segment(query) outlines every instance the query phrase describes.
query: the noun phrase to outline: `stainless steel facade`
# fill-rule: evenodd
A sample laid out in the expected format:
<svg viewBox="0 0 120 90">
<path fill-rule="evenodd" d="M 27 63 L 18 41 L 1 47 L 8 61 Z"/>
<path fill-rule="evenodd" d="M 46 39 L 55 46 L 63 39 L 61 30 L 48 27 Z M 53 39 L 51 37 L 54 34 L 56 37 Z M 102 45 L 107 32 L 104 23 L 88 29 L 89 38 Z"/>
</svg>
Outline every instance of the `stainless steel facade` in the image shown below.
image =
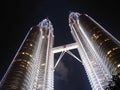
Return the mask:
<svg viewBox="0 0 120 90">
<path fill-rule="evenodd" d="M 30 30 L 22 44 L 11 64 L 4 77 L 1 82 L 0 89 L 1 90 L 53 90 L 53 78 L 54 80 L 53 73 L 53 68 L 54 64 L 53 59 L 53 55 L 51 52 L 51 50 L 53 46 L 53 37 L 54 39 L 53 32 L 53 28 L 51 23 L 48 19 L 44 19 L 44 20 L 37 25 L 38 26 L 33 26 Z"/>
<path fill-rule="evenodd" d="M 83 64 L 90 83 L 91 85 L 92 90 L 115 90 L 117 89 L 113 89 L 107 88 L 112 80 L 113 76 L 113 75 L 118 76 L 119 80 L 120 78 L 120 42 L 108 32 L 94 20 L 89 16 L 85 14 L 81 14 L 72 12 L 69 16 L 69 27 L 70 25 L 71 32 L 76 42 L 71 44 L 61 46 L 53 48 L 54 35 L 53 34 L 53 27 L 50 21 L 51 20 L 45 19 L 37 25 L 32 27 L 25 38 L 14 58 L 7 71 L 0 83 L 0 90 L 54 90 L 54 70 L 58 64 L 57 62 L 54 67 L 54 54 L 59 52 L 63 52 L 58 60 L 58 63 L 64 54 L 66 52 L 71 55 Z M 76 49 L 77 48 L 78 49 L 80 56 L 82 60 L 79 59 L 68 50 Z"/>
<path fill-rule="evenodd" d="M 82 61 L 89 79 L 89 80 L 91 84 L 92 90 L 104 90 L 108 85 L 112 78 L 112 75 L 116 75 L 120 73 L 120 44 L 118 40 L 116 39 L 108 32 L 94 20 L 89 16 L 85 14 L 81 14 L 72 12 L 69 17 L 69 25 L 71 29 L 71 32 L 74 38 L 79 45 L 78 50 L 82 59 Z"/>
</svg>

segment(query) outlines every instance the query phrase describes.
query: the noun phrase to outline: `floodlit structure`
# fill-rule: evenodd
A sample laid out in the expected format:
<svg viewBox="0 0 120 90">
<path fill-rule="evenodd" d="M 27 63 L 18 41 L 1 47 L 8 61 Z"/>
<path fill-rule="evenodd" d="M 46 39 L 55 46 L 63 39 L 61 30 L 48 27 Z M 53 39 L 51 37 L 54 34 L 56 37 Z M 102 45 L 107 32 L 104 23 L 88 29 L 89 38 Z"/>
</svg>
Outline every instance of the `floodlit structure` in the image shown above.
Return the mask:
<svg viewBox="0 0 120 90">
<path fill-rule="evenodd" d="M 3 78 L 1 82 L 1 85 L 0 90 L 53 90 L 53 83 L 54 79 L 53 70 L 54 63 L 53 60 L 53 56 L 51 52 L 51 51 L 53 47 L 53 39 L 54 37 L 53 32 L 53 28 L 51 23 L 48 19 L 44 19 L 44 20 L 37 25 L 38 26 L 33 26 L 28 33 L 22 44 L 8 70 Z"/>
<path fill-rule="evenodd" d="M 119 57 L 120 51 L 120 44 L 118 40 L 116 39 L 108 32 L 94 20 L 89 16 L 85 14 L 81 14 L 72 12 L 69 16 L 69 24 L 73 38 L 77 42 L 57 47 L 53 47 L 54 42 L 53 27 L 50 21 L 51 20 L 45 19 L 36 26 L 33 26 L 28 33 L 21 46 L 15 56 L 6 73 L 1 81 L 0 88 L 0 90 L 54 90 L 54 71 L 64 54 L 67 53 L 72 56 L 81 63 L 84 67 L 90 83 L 92 90 L 120 90 L 118 89 L 113 89 L 114 86 L 119 86 L 118 83 L 120 83 L 120 55 Z M 81 59 L 80 59 L 71 52 L 72 49 L 77 49 L 80 55 Z M 61 52 L 61 54 L 58 59 L 58 60 L 54 65 L 54 54 Z M 115 78 L 114 80 L 113 76 L 114 74 Z M 117 81 L 117 85 L 116 83 L 115 81 Z"/>
<path fill-rule="evenodd" d="M 78 44 L 78 50 L 82 60 L 82 63 L 85 69 L 89 79 L 92 89 L 93 90 L 105 90 L 110 83 L 110 82 L 112 79 L 112 75 L 116 75 L 120 77 L 119 75 L 120 73 L 120 42 L 117 40 L 108 32 L 94 20 L 89 16 L 85 14 L 81 14 L 72 12 L 69 16 L 69 25 L 71 29 L 71 32 L 74 38 Z M 111 82 L 113 86 L 113 82 Z M 106 90 L 110 90 L 112 89 L 108 89 Z"/>
</svg>

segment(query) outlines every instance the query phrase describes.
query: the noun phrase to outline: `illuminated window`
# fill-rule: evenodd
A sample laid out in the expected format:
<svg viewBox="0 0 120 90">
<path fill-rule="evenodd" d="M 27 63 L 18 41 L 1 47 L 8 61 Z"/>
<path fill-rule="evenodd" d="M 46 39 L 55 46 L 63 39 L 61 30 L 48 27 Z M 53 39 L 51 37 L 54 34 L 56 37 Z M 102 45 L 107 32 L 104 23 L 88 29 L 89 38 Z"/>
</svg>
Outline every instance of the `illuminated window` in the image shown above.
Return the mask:
<svg viewBox="0 0 120 90">
<path fill-rule="evenodd" d="M 25 67 L 25 65 L 20 65 L 21 67 Z"/>
<path fill-rule="evenodd" d="M 31 56 L 33 55 L 29 54 L 30 57 L 33 57 Z"/>
<path fill-rule="evenodd" d="M 120 48 L 118 47 L 114 47 L 116 48 L 111 48 L 113 49 L 108 51 L 106 56 L 109 55 L 114 51 Z"/>
<path fill-rule="evenodd" d="M 30 46 L 33 46 L 31 43 Z"/>
<path fill-rule="evenodd" d="M 25 54 L 31 57 L 32 57 L 32 55 L 26 52 Z"/>
<path fill-rule="evenodd" d="M 118 64 L 117 67 L 120 68 L 120 64 Z"/>
<path fill-rule="evenodd" d="M 25 54 L 31 57 L 32 57 L 32 55 L 26 52 L 22 52 L 23 55 L 25 55 Z"/>
<path fill-rule="evenodd" d="M 41 65 L 41 66 L 45 66 L 45 63 L 44 63 L 42 64 Z"/>
<path fill-rule="evenodd" d="M 109 50 L 107 53 L 108 56 L 112 51 L 113 50 Z"/>
<path fill-rule="evenodd" d="M 31 62 L 27 61 L 26 63 L 30 65 Z"/>
<path fill-rule="evenodd" d="M 108 38 L 104 40 L 105 42 L 109 40 Z"/>
<path fill-rule="evenodd" d="M 120 48 L 116 47 L 112 49 L 114 50 L 113 51 Z"/>
<path fill-rule="evenodd" d="M 101 36 L 102 36 L 102 34 L 98 34 L 97 36 L 97 34 L 93 34 L 93 36 L 96 40 L 97 39 Z"/>
<path fill-rule="evenodd" d="M 17 71 L 18 73 L 23 74 L 25 74 L 21 71 Z"/>
<path fill-rule="evenodd" d="M 42 86 L 43 85 L 39 84 L 38 83 L 37 88 L 41 88 Z"/>
<path fill-rule="evenodd" d="M 14 62 L 23 62 L 29 65 L 31 65 L 31 62 L 27 60 L 23 59 L 19 59 Z"/>
<path fill-rule="evenodd" d="M 108 38 L 106 39 L 102 42 L 100 43 L 100 47 L 105 41 L 106 43 L 109 39 Z"/>
<path fill-rule="evenodd" d="M 25 54 L 25 52 L 22 52 L 22 54 Z"/>
</svg>

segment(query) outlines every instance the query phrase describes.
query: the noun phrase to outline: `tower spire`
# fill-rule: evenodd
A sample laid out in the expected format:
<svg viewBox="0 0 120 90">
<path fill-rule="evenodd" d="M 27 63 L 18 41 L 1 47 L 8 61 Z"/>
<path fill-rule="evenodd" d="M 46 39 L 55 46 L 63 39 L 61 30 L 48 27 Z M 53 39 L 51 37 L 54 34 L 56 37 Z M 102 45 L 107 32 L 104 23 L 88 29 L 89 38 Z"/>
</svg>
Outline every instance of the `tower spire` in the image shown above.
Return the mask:
<svg viewBox="0 0 120 90">
<path fill-rule="evenodd" d="M 43 29 L 49 30 L 53 31 L 53 26 L 51 22 L 47 17 L 46 19 L 42 20 L 37 26 Z"/>
<path fill-rule="evenodd" d="M 72 23 L 76 21 L 77 19 L 78 21 L 78 19 L 81 14 L 80 14 L 77 12 L 71 12 L 69 15 L 69 23 Z"/>
</svg>

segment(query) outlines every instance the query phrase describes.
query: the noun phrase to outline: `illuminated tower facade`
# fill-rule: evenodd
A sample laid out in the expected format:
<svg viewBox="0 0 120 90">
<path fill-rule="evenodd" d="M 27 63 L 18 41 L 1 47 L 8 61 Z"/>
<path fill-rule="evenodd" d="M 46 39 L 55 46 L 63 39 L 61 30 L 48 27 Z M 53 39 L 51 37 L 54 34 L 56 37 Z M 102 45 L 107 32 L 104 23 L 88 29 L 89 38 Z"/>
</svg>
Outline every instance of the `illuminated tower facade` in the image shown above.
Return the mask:
<svg viewBox="0 0 120 90">
<path fill-rule="evenodd" d="M 87 75 L 89 79 L 90 85 L 91 83 L 92 90 L 114 90 L 112 89 L 108 88 L 108 86 L 113 77 L 111 76 L 114 75 L 115 75 L 119 77 L 120 79 L 120 44 L 118 40 L 117 40 L 101 26 L 94 20 L 89 16 L 85 14 L 81 14 L 72 12 L 69 16 L 69 25 L 71 29 L 71 32 L 75 40 L 78 44 L 78 50 L 82 60 L 82 63 L 86 71 Z M 113 89 L 115 90 L 117 89 Z M 109 89 L 106 89 L 107 88 Z"/>
<path fill-rule="evenodd" d="M 37 25 L 38 26 L 33 26 L 28 33 L 22 44 L 19 49 L 11 64 L 8 69 L 1 82 L 0 90 L 53 90 L 53 80 L 54 82 L 53 68 L 54 64 L 53 59 L 53 55 L 51 52 L 51 50 L 53 46 L 53 39 L 54 37 L 53 32 L 53 28 L 51 23 L 48 19 L 44 19 L 44 20 Z"/>
<path fill-rule="evenodd" d="M 37 25 L 32 27 L 28 33 L 18 51 L 15 56 L 6 73 L 0 83 L 0 90 L 54 90 L 54 70 L 65 53 L 67 53 L 72 56 L 80 62 L 84 67 L 90 83 L 91 85 L 92 90 L 120 90 L 120 46 L 120 42 L 108 32 L 94 20 L 89 16 L 85 14 L 81 14 L 72 12 L 69 16 L 69 24 L 71 31 L 72 34 L 76 42 L 74 43 L 56 47 L 53 47 L 54 36 L 53 33 L 53 27 L 50 21 L 51 20 L 45 19 Z M 70 50 L 71 50 L 76 48 L 79 52 L 81 59 L 81 60 L 74 55 Z M 56 63 L 55 65 L 54 63 L 54 54 L 59 52 L 62 52 Z M 116 87 L 119 88 L 119 89 L 116 89 Z"/>
</svg>

